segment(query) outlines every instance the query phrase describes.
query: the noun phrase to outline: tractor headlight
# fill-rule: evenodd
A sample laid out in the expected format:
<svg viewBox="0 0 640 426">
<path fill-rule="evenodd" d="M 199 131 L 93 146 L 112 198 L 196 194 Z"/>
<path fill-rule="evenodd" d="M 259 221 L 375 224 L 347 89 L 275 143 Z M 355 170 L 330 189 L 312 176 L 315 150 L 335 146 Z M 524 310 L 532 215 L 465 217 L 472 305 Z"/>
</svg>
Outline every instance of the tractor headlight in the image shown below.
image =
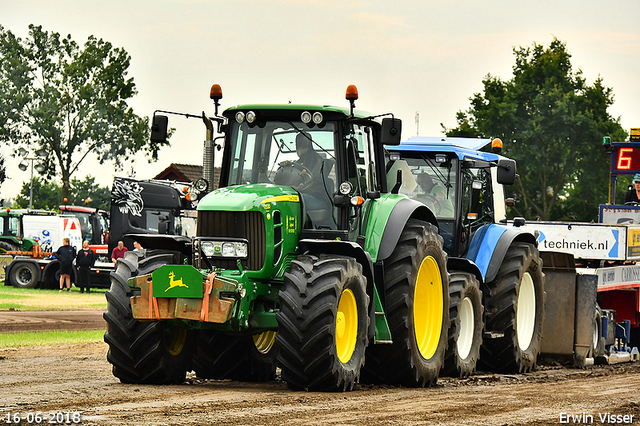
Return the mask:
<svg viewBox="0 0 640 426">
<path fill-rule="evenodd" d="M 200 246 L 202 251 L 204 255 L 208 257 L 212 257 L 216 256 L 216 250 L 219 254 L 221 251 L 221 244 L 210 241 L 203 241 Z"/>
<path fill-rule="evenodd" d="M 246 258 L 248 254 L 248 243 L 244 241 L 216 241 L 206 240 L 200 242 L 200 247 L 204 255 L 210 258 L 221 257 L 242 258 Z"/>
</svg>

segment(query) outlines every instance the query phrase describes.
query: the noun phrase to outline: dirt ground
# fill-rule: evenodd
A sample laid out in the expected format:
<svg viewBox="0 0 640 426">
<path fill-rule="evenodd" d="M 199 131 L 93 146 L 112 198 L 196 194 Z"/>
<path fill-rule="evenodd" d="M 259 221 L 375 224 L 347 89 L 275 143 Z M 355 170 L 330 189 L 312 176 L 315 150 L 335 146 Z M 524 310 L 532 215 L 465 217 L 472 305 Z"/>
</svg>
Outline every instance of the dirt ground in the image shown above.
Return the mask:
<svg viewBox="0 0 640 426">
<path fill-rule="evenodd" d="M 578 369 L 546 364 L 533 373 L 518 375 L 499 375 L 479 373 L 466 380 L 441 378 L 435 387 L 424 389 L 376 386 L 357 386 L 355 391 L 348 393 L 317 393 L 289 391 L 284 383 L 278 381 L 262 384 L 225 381 L 199 380 L 189 374 L 185 385 L 169 386 L 123 385 L 111 373 L 111 367 L 106 359 L 107 345 L 103 343 L 0 350 L 0 424 L 11 424 L 16 413 L 24 417 L 39 411 L 45 414 L 46 423 L 52 420 L 72 425 L 73 413 L 80 413 L 83 425 L 199 425 L 204 424 L 227 425 L 497 425 L 615 424 L 640 424 L 640 363 L 599 366 Z M 7 324 L 0 313 L 0 330 Z M 66 422 L 66 413 L 70 413 L 71 424 Z M 578 420 L 567 416 L 585 416 Z M 51 326 L 51 316 L 44 322 Z M 37 424 L 24 420 L 21 424 Z"/>
</svg>

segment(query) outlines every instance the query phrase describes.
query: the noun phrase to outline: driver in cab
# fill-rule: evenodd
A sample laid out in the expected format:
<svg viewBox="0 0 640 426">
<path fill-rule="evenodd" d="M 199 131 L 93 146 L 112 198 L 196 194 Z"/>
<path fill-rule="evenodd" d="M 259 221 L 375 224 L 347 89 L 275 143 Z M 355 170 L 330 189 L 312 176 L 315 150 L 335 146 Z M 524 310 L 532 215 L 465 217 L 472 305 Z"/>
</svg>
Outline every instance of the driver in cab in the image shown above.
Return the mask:
<svg viewBox="0 0 640 426">
<path fill-rule="evenodd" d="M 312 178 L 312 184 L 308 187 L 301 191 L 308 210 L 320 210 L 328 208 L 327 202 L 320 201 L 327 198 L 322 181 L 322 174 L 321 170 L 323 161 L 323 158 L 313 149 L 311 136 L 302 132 L 296 136 L 296 152 L 299 158 L 297 162 L 306 168 Z"/>
<path fill-rule="evenodd" d="M 452 203 L 447 197 L 445 188 L 435 183 L 431 177 L 426 173 L 421 173 L 417 176 L 416 180 L 423 193 L 414 198 L 424 203 L 431 208 L 433 206 L 432 210 L 440 217 L 453 217 L 454 211 Z"/>
</svg>

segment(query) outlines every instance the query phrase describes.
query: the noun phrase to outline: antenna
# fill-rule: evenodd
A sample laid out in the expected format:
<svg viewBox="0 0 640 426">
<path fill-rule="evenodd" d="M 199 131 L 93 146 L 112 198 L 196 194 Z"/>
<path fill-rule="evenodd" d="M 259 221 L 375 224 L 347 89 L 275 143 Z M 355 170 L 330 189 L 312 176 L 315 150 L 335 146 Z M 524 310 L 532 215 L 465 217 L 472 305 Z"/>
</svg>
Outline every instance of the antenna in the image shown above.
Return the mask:
<svg viewBox="0 0 640 426">
<path fill-rule="evenodd" d="M 419 136 L 419 111 L 416 111 L 415 115 L 416 131 L 416 136 Z"/>
</svg>

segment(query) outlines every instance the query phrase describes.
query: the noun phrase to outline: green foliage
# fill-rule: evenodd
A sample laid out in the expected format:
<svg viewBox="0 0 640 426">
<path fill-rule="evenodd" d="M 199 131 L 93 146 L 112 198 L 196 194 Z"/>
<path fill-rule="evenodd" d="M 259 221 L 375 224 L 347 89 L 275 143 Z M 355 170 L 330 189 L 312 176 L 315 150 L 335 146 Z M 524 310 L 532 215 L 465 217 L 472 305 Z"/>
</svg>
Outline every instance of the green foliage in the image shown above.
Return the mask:
<svg viewBox="0 0 640 426">
<path fill-rule="evenodd" d="M 516 60 L 513 70 L 513 77 L 507 82 L 490 75 L 483 80 L 484 92 L 471 96 L 471 108 L 466 112 L 457 112 L 458 128 L 446 129 L 446 135 L 500 137 L 504 144 L 504 155 L 517 160 L 519 177 L 513 189 L 516 205 L 513 213 L 531 219 L 564 219 L 585 221 L 597 219 L 598 204 L 608 202 L 608 181 L 609 157 L 602 147 L 602 136 L 609 135 L 615 140 L 624 140 L 626 136 L 617 119 L 612 118 L 606 109 L 614 103 L 612 90 L 604 86 L 600 77 L 591 86 L 587 85 L 581 71 L 573 72 L 569 54 L 564 43 L 554 38 L 548 48 L 534 43 L 532 48 L 514 48 Z"/>
<path fill-rule="evenodd" d="M 95 178 L 91 176 L 86 176 L 84 180 L 72 179 L 70 187 L 70 194 L 65 203 L 61 187 L 56 181 L 48 181 L 35 176 L 33 183 L 33 208 L 56 211 L 58 210 L 59 205 L 64 204 L 99 208 L 106 211 L 110 211 L 110 190 L 107 186 L 102 187 L 95 183 Z M 19 195 L 14 201 L 14 208 L 25 208 L 29 206 L 30 189 L 30 185 L 29 181 L 25 181 L 22 187 Z"/>
<path fill-rule="evenodd" d="M 137 93 L 132 78 L 126 77 L 131 58 L 123 48 L 112 48 L 111 43 L 90 36 L 82 48 L 68 35 L 62 39 L 58 33 L 43 31 L 41 26 L 29 25 L 29 38 L 22 40 L 0 26 L 0 100 L 0 141 L 13 144 L 15 151 L 21 147 L 33 152 L 39 150 L 43 155 L 44 174 L 49 179 L 59 175 L 62 183 L 62 197 L 70 197 L 71 178 L 88 154 L 96 156 L 101 164 L 112 159 L 117 166 L 141 152 L 152 160 L 156 160 L 159 149 L 169 143 L 157 144 L 149 141 L 148 117 L 138 117 L 126 103 Z"/>
<path fill-rule="evenodd" d="M 6 169 L 5 158 L 0 153 L 0 185 L 5 181 L 7 177 L 6 174 Z"/>
</svg>

